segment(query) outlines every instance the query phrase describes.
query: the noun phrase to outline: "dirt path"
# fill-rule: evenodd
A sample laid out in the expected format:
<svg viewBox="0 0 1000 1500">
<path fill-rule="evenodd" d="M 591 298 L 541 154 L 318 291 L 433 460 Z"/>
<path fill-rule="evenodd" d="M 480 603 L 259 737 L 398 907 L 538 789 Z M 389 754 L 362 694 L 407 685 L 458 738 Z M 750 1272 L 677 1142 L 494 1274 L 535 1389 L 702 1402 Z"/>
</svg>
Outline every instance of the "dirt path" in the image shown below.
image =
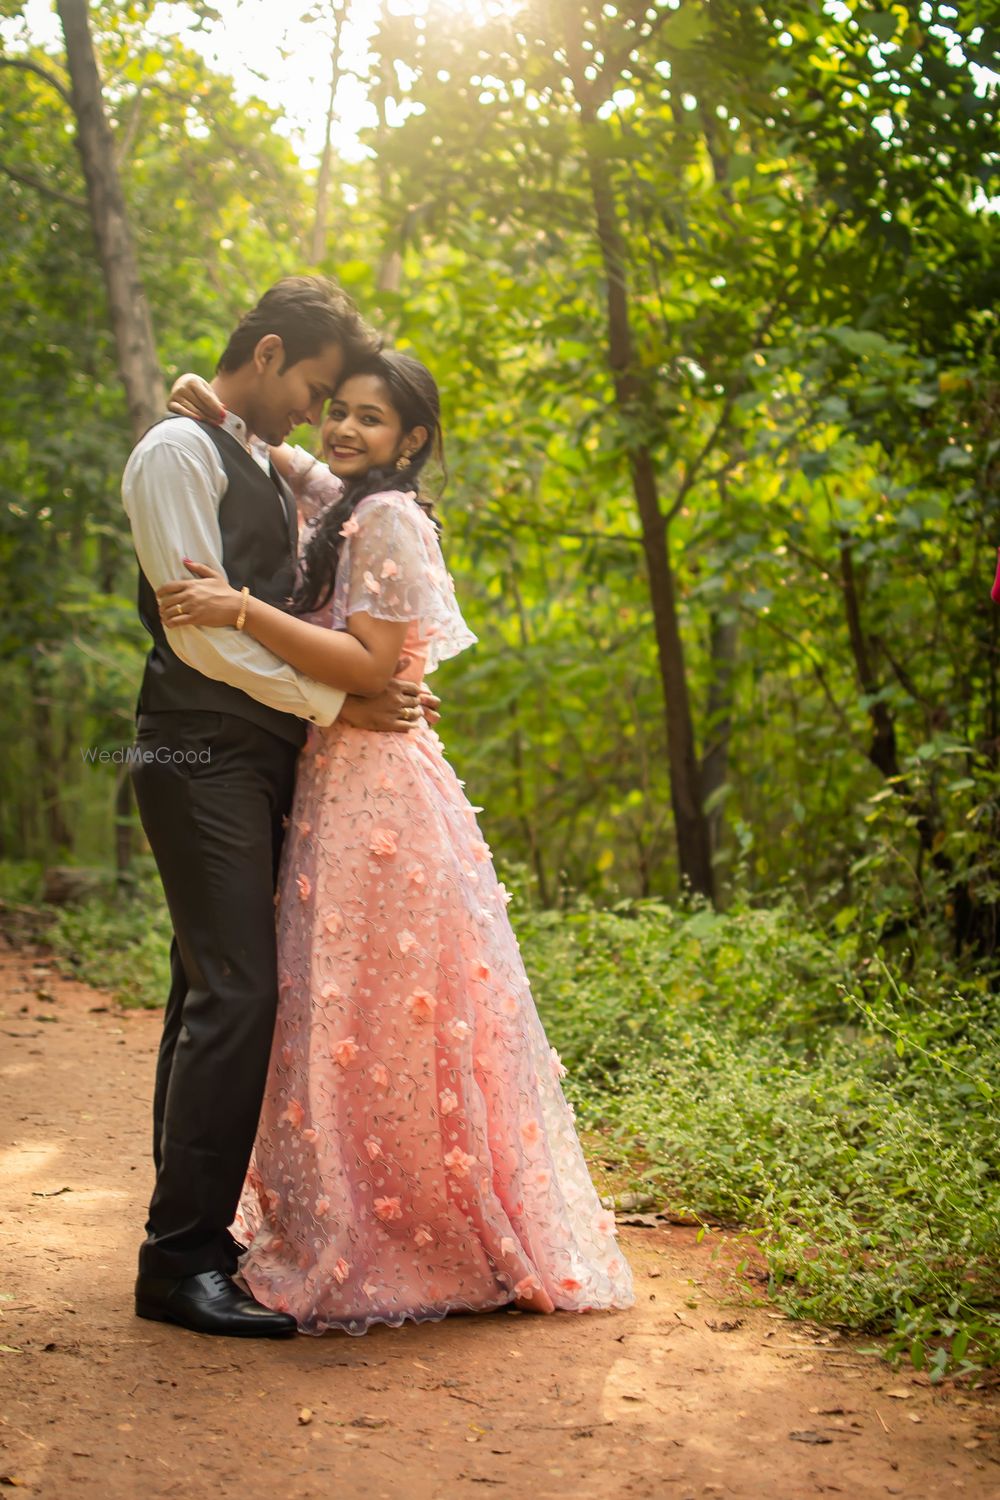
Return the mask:
<svg viewBox="0 0 1000 1500">
<path fill-rule="evenodd" d="M 129 1307 L 134 1255 L 149 1186 L 148 1103 L 159 1015 L 119 1011 L 99 992 L 62 980 L 45 960 L 0 946 L 0 1265 L 0 1485 L 53 1499 L 162 1500 L 364 1498 L 383 1500 L 459 1500 L 492 1491 L 512 1499 L 729 1496 L 789 1500 L 815 1495 L 1000 1498 L 998 1415 L 978 1394 L 939 1389 L 859 1355 L 842 1339 L 736 1303 L 725 1252 L 681 1229 L 623 1229 L 622 1242 L 637 1274 L 638 1306 L 627 1314 L 542 1318 L 508 1313 L 277 1344 L 222 1341 L 135 1320 Z"/>
</svg>

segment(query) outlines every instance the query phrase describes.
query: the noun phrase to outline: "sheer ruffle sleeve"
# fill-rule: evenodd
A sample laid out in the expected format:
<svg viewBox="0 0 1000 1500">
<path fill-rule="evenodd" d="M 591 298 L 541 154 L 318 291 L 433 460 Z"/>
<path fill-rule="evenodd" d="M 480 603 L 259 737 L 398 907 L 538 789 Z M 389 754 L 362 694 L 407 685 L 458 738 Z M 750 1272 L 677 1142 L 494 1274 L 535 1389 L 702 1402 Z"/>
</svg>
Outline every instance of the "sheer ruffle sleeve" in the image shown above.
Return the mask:
<svg viewBox="0 0 1000 1500">
<path fill-rule="evenodd" d="M 344 527 L 344 545 L 339 559 L 333 605 L 333 627 L 343 629 L 352 613 L 365 612 L 376 618 L 401 622 L 415 622 L 421 647 L 425 649 L 427 672 L 477 641 L 462 618 L 440 549 L 435 525 L 409 494 L 388 491 L 364 499 Z"/>
<path fill-rule="evenodd" d="M 343 492 L 343 482 L 331 472 L 327 465 L 299 445 L 290 445 L 291 461 L 287 480 L 305 520 L 316 521 L 329 505 L 340 499 Z"/>
</svg>

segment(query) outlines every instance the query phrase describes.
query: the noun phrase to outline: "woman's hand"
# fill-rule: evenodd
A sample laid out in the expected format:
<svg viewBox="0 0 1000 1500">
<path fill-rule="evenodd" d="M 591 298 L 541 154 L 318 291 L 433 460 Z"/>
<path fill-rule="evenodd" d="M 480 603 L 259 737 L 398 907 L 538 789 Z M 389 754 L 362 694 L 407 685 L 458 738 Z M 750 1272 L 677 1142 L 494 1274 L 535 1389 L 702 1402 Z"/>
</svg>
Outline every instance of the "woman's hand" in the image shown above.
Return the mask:
<svg viewBox="0 0 1000 1500">
<path fill-rule="evenodd" d="M 180 626 L 234 626 L 243 601 L 241 591 L 232 588 L 224 575 L 208 567 L 185 558 L 185 565 L 195 576 L 196 580 L 175 580 L 167 582 L 156 591 L 161 621 L 166 629 L 171 629 Z"/>
<path fill-rule="evenodd" d="M 184 373 L 172 385 L 167 409 L 175 413 L 219 425 L 223 420 L 227 412 L 208 382 L 194 373 Z"/>
<path fill-rule="evenodd" d="M 425 682 L 421 682 L 419 690 L 419 700 L 423 715 L 428 727 L 432 727 L 439 721 L 441 716 L 439 712 L 441 701 L 439 697 L 435 695 Z"/>
</svg>

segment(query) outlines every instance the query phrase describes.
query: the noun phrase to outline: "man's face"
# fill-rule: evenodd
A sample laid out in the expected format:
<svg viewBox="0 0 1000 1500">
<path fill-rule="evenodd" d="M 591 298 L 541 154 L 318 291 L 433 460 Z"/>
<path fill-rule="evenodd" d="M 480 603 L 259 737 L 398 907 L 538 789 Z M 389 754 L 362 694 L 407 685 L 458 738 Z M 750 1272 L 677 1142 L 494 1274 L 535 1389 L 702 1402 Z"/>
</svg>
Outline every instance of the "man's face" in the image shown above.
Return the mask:
<svg viewBox="0 0 1000 1500">
<path fill-rule="evenodd" d="M 273 446 L 282 444 L 294 428 L 305 423 L 318 424 L 321 419 L 324 405 L 339 383 L 343 369 L 343 351 L 338 343 L 325 344 L 318 355 L 290 364 L 282 371 L 285 355 L 281 339 L 273 335 L 261 340 L 255 353 L 255 367 L 258 378 L 255 387 L 252 413 L 247 413 L 249 424 L 258 437 Z"/>
</svg>

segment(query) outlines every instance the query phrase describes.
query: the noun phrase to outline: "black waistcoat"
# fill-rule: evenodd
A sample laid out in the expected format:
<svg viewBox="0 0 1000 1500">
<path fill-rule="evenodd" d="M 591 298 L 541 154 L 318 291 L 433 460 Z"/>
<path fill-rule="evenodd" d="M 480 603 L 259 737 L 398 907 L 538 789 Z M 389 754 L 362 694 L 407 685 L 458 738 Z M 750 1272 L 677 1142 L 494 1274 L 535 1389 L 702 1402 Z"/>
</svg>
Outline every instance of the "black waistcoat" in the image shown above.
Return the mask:
<svg viewBox="0 0 1000 1500">
<path fill-rule="evenodd" d="M 227 479 L 227 488 L 220 501 L 218 515 L 222 541 L 222 564 L 231 586 L 249 586 L 254 597 L 280 607 L 293 592 L 297 543 L 297 519 L 293 498 L 273 469 L 267 474 L 236 438 L 222 429 L 203 423 L 203 430 L 215 445 Z M 270 708 L 236 687 L 210 678 L 184 663 L 172 650 L 160 620 L 155 593 L 140 567 L 138 602 L 140 619 L 154 641 L 146 659 L 137 712 L 192 711 L 224 712 L 248 720 L 299 746 L 305 739 L 305 725 L 297 716 Z"/>
</svg>

